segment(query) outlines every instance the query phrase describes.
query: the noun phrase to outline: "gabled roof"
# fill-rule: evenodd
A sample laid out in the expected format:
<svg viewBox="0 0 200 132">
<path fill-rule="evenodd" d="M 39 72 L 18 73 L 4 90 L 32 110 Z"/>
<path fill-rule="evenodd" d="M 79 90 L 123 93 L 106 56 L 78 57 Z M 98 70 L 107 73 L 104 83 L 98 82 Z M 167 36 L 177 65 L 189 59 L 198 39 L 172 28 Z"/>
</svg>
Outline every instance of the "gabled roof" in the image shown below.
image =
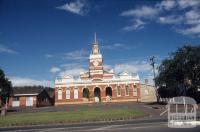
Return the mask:
<svg viewBox="0 0 200 132">
<path fill-rule="evenodd" d="M 36 86 L 25 86 L 23 87 L 13 87 L 13 95 L 15 96 L 28 95 L 26 96 L 31 95 L 38 95 L 39 94 L 44 90 L 46 89 L 44 87 Z"/>
</svg>

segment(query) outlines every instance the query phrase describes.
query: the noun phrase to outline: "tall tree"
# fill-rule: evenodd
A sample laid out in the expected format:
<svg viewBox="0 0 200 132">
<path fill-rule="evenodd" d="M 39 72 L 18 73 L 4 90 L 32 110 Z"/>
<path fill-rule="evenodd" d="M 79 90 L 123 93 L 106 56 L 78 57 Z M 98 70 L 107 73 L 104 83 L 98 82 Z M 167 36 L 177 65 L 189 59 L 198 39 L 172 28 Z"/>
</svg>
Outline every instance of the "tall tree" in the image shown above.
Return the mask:
<svg viewBox="0 0 200 132">
<path fill-rule="evenodd" d="M 7 79 L 9 78 L 6 78 L 4 73 L 3 70 L 0 69 L 0 92 L 1 108 L 1 115 L 5 115 L 6 113 L 6 108 L 7 108 L 6 104 L 8 103 L 10 95 L 12 92 L 12 87 L 11 82 Z"/>
<path fill-rule="evenodd" d="M 187 95 L 192 97 L 196 99 L 198 101 L 200 101 L 200 100 L 197 94 L 198 94 L 198 87 L 200 87 L 200 46 L 196 46 L 186 45 L 177 50 L 176 52 L 171 53 L 168 59 L 163 60 L 161 64 L 158 69 L 158 75 L 155 80 L 156 81 L 156 85 L 159 86 L 161 93 L 166 94 L 168 95 L 161 95 L 165 97 L 169 97 L 178 96 L 180 92 L 185 87 L 180 87 L 180 85 L 184 84 L 185 79 L 191 80 L 191 85 L 190 89 L 186 89 L 186 91 Z M 169 91 L 167 92 L 162 92 L 166 90 Z M 161 90 L 161 89 L 165 89 L 165 90 Z"/>
</svg>

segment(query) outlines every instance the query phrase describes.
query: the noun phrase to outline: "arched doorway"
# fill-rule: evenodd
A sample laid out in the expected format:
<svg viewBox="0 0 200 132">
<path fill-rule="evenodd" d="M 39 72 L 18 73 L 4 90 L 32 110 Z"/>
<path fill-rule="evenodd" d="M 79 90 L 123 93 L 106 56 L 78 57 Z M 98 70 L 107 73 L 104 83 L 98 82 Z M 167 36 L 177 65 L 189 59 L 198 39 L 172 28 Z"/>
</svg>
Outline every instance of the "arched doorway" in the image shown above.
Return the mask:
<svg viewBox="0 0 200 132">
<path fill-rule="evenodd" d="M 88 88 L 84 88 L 83 91 L 83 98 L 89 98 L 89 89 Z"/>
<path fill-rule="evenodd" d="M 111 87 L 107 87 L 106 90 L 106 96 L 112 96 L 112 88 Z"/>
<path fill-rule="evenodd" d="M 101 93 L 99 92 L 101 92 L 99 87 L 96 87 L 94 90 L 94 94 L 95 102 L 100 102 L 101 100 Z"/>
<path fill-rule="evenodd" d="M 106 90 L 106 101 L 111 101 L 112 99 L 112 88 L 111 87 L 107 87 Z"/>
</svg>

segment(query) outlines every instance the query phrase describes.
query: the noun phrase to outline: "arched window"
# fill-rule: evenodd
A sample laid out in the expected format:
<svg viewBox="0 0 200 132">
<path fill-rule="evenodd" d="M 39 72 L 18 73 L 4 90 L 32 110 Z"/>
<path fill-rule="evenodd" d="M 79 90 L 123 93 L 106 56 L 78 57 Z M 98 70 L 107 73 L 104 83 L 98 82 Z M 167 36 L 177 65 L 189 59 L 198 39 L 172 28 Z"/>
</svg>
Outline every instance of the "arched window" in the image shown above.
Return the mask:
<svg viewBox="0 0 200 132">
<path fill-rule="evenodd" d="M 125 95 L 128 96 L 129 96 L 129 86 L 127 84 L 125 87 Z"/>
<path fill-rule="evenodd" d="M 70 88 L 67 88 L 66 91 L 66 99 L 70 99 Z"/>
<path fill-rule="evenodd" d="M 58 92 L 58 100 L 62 100 L 62 89 L 59 89 Z"/>
<path fill-rule="evenodd" d="M 121 90 L 120 86 L 117 86 L 117 96 L 121 96 Z"/>
<path fill-rule="evenodd" d="M 137 96 L 137 87 L 135 83 L 134 85 L 133 92 L 133 96 Z"/>
</svg>

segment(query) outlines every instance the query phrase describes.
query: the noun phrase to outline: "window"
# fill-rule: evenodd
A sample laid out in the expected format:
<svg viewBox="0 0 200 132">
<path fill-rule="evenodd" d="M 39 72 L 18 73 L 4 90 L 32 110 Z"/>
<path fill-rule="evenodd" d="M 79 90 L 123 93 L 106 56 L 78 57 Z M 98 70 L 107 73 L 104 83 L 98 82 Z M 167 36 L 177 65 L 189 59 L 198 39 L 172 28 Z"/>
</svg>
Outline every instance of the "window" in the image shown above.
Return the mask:
<svg viewBox="0 0 200 132">
<path fill-rule="evenodd" d="M 30 97 L 26 97 L 26 106 L 33 106 L 33 97 L 29 96 Z"/>
<path fill-rule="evenodd" d="M 19 107 L 20 104 L 19 97 L 13 97 L 12 102 L 12 106 L 15 107 Z"/>
<path fill-rule="evenodd" d="M 117 86 L 117 96 L 121 96 L 121 90 L 120 86 Z"/>
<path fill-rule="evenodd" d="M 133 96 L 137 96 L 137 88 L 135 84 L 134 85 L 133 92 Z"/>
<path fill-rule="evenodd" d="M 13 101 L 19 101 L 19 97 L 13 97 Z"/>
<path fill-rule="evenodd" d="M 125 89 L 125 95 L 128 96 L 129 96 L 129 86 L 126 86 Z"/>
<path fill-rule="evenodd" d="M 62 100 L 62 89 L 59 89 L 58 92 L 58 100 Z"/>
<path fill-rule="evenodd" d="M 78 88 L 75 88 L 74 91 L 74 99 L 78 99 Z"/>
<path fill-rule="evenodd" d="M 66 99 L 70 99 L 70 89 L 68 87 L 66 90 Z"/>
</svg>

